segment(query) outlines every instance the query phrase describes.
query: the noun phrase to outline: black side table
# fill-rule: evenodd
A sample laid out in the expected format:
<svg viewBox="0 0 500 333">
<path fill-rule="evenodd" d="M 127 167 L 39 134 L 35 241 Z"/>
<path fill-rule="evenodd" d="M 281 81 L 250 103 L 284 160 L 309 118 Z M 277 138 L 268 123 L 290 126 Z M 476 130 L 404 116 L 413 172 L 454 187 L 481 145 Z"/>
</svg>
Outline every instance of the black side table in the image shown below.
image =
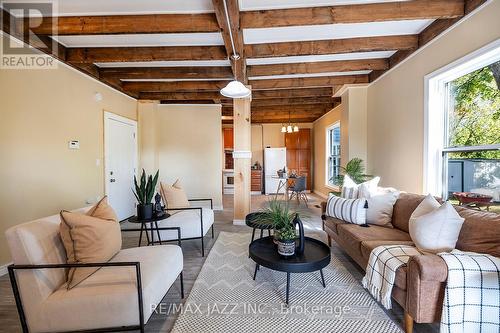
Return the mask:
<svg viewBox="0 0 500 333">
<path fill-rule="evenodd" d="M 130 217 L 127 222 L 134 223 L 141 223 L 139 242 L 138 246 L 141 246 L 143 231 L 145 232 L 148 241 L 147 245 L 153 245 L 158 242 L 161 246 L 162 243 L 160 235 L 160 229 L 158 226 L 158 222 L 167 219 L 171 215 L 166 213 L 161 216 L 155 216 L 150 219 L 140 219 L 136 216 Z M 154 241 L 154 231 L 157 231 L 158 241 L 156 242 Z M 147 224 L 149 224 L 150 229 L 148 229 Z M 148 230 L 150 230 L 150 235 L 148 234 Z"/>
<path fill-rule="evenodd" d="M 263 236 L 263 232 L 264 230 L 268 230 L 268 235 L 271 236 L 271 229 L 273 229 L 273 227 L 272 223 L 263 223 L 262 221 L 258 221 L 258 216 L 266 213 L 259 212 L 255 212 L 247 215 L 246 214 L 245 221 L 246 225 L 252 228 L 253 228 L 251 242 L 253 242 L 255 238 L 255 233 L 256 229 L 260 229 L 260 238 L 264 237 Z"/>
<path fill-rule="evenodd" d="M 327 287 L 326 286 L 322 269 L 330 263 L 331 258 L 330 249 L 327 245 L 320 241 L 309 237 L 305 237 L 304 251 L 303 254 L 291 256 L 287 258 L 278 254 L 276 245 L 274 244 L 273 237 L 269 237 L 261 238 L 254 241 L 249 245 L 249 250 L 250 256 L 256 263 L 256 265 L 253 279 L 255 280 L 259 266 L 267 267 L 273 270 L 287 272 L 286 299 L 286 305 L 289 301 L 290 273 L 300 273 L 320 271 L 323 287 Z"/>
</svg>

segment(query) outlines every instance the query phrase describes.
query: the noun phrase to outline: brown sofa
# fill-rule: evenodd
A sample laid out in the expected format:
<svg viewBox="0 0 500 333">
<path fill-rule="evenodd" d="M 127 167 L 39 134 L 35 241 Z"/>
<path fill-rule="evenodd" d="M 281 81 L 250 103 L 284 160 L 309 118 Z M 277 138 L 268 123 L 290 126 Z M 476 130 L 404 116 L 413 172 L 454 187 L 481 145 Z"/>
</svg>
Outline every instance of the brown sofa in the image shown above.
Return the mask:
<svg viewBox="0 0 500 333">
<path fill-rule="evenodd" d="M 440 322 L 445 283 L 447 279 L 447 267 L 444 261 L 439 256 L 431 254 L 413 256 L 406 266 L 398 269 L 392 294 L 393 299 L 405 309 L 405 326 L 408 333 L 412 331 L 413 321 L 420 323 Z M 330 217 L 325 216 L 326 202 L 322 203 L 323 219 L 323 229 L 327 234 L 330 247 L 332 239 L 365 270 L 371 252 L 376 246 L 392 244 L 408 244 L 413 245 L 408 230 L 409 219 L 412 213 L 424 198 L 424 196 L 414 194 L 402 193 L 394 206 L 392 221 L 394 228 L 390 228 L 373 225 L 367 228 Z M 456 246 L 458 250 L 487 253 L 500 258 L 500 214 L 469 209 L 457 206 L 456 210 L 465 220 Z"/>
</svg>

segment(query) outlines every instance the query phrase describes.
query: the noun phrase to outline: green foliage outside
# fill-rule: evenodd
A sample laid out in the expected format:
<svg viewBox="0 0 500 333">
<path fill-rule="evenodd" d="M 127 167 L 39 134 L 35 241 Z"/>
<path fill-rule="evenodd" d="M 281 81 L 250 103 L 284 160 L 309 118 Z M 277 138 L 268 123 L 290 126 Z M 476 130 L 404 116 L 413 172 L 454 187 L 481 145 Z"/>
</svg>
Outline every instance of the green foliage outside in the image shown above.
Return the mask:
<svg viewBox="0 0 500 333">
<path fill-rule="evenodd" d="M 470 146 L 477 145 L 496 144 L 500 143 L 500 61 L 491 65 L 475 71 L 459 78 L 451 82 L 450 86 L 451 98 L 450 103 L 451 109 L 455 111 L 450 113 L 449 120 L 449 146 Z M 473 158 L 500 159 L 500 151 L 484 151 L 486 152 L 458 153 L 450 154 L 450 158 Z"/>
</svg>

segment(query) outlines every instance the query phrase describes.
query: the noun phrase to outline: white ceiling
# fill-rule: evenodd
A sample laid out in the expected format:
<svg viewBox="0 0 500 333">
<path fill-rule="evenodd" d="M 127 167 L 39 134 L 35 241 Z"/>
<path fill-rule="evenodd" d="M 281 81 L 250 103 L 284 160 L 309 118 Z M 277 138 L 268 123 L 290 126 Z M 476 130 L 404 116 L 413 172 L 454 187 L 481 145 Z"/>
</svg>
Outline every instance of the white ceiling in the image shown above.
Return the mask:
<svg viewBox="0 0 500 333">
<path fill-rule="evenodd" d="M 123 47 L 146 46 L 188 46 L 211 45 L 224 45 L 221 33 L 216 32 L 214 33 L 191 33 L 151 34 L 109 35 L 83 35 L 61 36 L 53 36 L 55 40 L 67 47 Z"/>
<path fill-rule="evenodd" d="M 96 15 L 122 15 L 133 14 L 137 15 L 142 14 L 183 13 L 200 13 L 213 12 L 212 0 L 98 0 L 60 0 L 54 2 L 57 6 L 56 12 L 61 16 Z M 28 2 L 25 0 L 9 0 L 9 2 Z"/>
<path fill-rule="evenodd" d="M 397 51 L 378 51 L 374 52 L 358 52 L 339 54 L 316 55 L 296 56 L 281 57 L 267 58 L 247 58 L 246 61 L 247 65 L 256 65 L 279 64 L 291 63 L 314 62 L 349 60 L 376 59 L 379 58 L 387 58 L 393 55 Z"/>
<path fill-rule="evenodd" d="M 185 61 L 162 61 L 140 62 L 114 62 L 96 63 L 97 66 L 103 68 L 109 68 L 132 67 L 188 67 L 195 66 L 193 67 L 201 66 L 206 67 L 215 66 L 219 67 L 231 65 L 229 60 L 197 60 L 199 61 L 191 60 L 187 60 Z"/>
<path fill-rule="evenodd" d="M 254 80 L 258 80 L 277 79 L 300 78 L 316 77 L 335 76 L 359 75 L 368 74 L 372 71 L 370 70 L 366 70 L 362 71 L 358 71 L 338 72 L 325 72 L 321 73 L 303 74 L 293 74 L 281 75 L 259 76 L 250 77 L 247 79 Z"/>
<path fill-rule="evenodd" d="M 346 24 L 313 25 L 307 26 L 296 26 L 269 28 L 247 29 L 243 29 L 244 43 L 247 44 L 271 43 L 280 42 L 320 40 L 338 39 L 364 37 L 378 36 L 399 35 L 418 34 L 434 20 L 409 20 L 407 21 L 394 21 Z"/>
<path fill-rule="evenodd" d="M 297 8 L 310 7 L 329 6 L 336 5 L 359 4 L 371 3 L 384 2 L 397 2 L 402 0 L 271 0 L 239 0 L 240 10 L 246 11 L 255 10 L 264 10 L 286 8 Z"/>
</svg>

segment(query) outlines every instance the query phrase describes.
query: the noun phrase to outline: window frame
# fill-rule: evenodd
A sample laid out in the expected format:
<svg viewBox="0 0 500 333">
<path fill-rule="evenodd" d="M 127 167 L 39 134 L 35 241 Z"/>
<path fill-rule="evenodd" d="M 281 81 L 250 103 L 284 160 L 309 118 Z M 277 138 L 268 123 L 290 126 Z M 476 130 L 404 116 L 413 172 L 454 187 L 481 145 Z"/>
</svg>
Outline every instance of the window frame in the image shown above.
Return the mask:
<svg viewBox="0 0 500 333">
<path fill-rule="evenodd" d="M 449 82 L 500 60 L 500 39 L 497 40 L 459 59 L 448 65 L 429 74 L 424 77 L 424 126 L 423 187 L 424 193 L 430 193 L 447 199 L 448 177 L 446 165 L 448 153 L 470 151 L 500 150 L 500 144 L 471 146 L 448 147 L 448 124 Z"/>
<path fill-rule="evenodd" d="M 331 145 L 330 138 L 330 132 L 334 130 L 336 128 L 338 128 L 340 133 L 341 129 L 340 128 L 341 126 L 340 121 L 336 121 L 327 127 L 325 133 L 326 142 L 325 147 L 325 186 L 333 190 L 339 190 L 339 187 L 334 184 L 330 184 L 330 178 L 331 178 L 329 173 L 330 169 L 329 160 L 330 162 L 330 154 L 331 148 L 330 143 Z M 339 138 L 339 143 L 338 145 L 340 149 L 339 152 L 338 158 L 340 163 L 341 159 L 341 141 Z"/>
</svg>

